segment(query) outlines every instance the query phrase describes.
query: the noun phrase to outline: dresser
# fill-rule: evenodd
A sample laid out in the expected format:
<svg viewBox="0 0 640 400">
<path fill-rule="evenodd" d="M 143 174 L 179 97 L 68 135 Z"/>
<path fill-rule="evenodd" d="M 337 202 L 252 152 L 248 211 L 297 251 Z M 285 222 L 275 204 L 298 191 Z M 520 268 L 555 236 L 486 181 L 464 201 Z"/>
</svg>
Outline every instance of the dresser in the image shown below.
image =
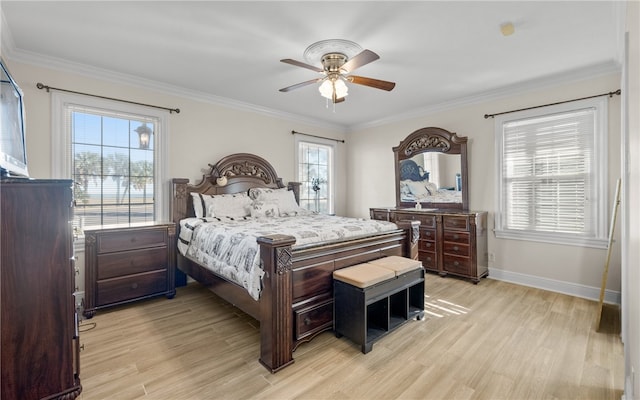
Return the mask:
<svg viewBox="0 0 640 400">
<path fill-rule="evenodd" d="M 87 228 L 84 230 L 85 238 L 85 300 L 84 315 L 90 319 L 98 309 L 124 304 L 139 300 L 162 295 L 172 299 L 175 295 L 175 252 L 176 246 L 175 237 L 176 229 L 174 223 L 144 223 L 140 224 L 116 225 Z"/>
<path fill-rule="evenodd" d="M 487 211 L 480 212 L 457 210 L 416 209 L 392 207 L 390 208 L 370 208 L 370 215 L 372 219 L 382 220 L 394 222 L 405 220 L 420 221 L 419 258 L 425 270 L 438 273 L 443 276 L 452 275 L 470 279 L 475 283 L 488 274 L 487 221 Z"/>
<path fill-rule="evenodd" d="M 0 398 L 25 400 L 38 399 L 75 399 L 82 391 L 79 375 L 79 348 L 78 327 L 74 296 L 73 234 L 72 225 L 73 208 L 72 180 L 37 180 L 13 178 L 4 178 L 0 181 L 1 249 L 0 271 L 1 293 L 1 361 Z"/>
</svg>

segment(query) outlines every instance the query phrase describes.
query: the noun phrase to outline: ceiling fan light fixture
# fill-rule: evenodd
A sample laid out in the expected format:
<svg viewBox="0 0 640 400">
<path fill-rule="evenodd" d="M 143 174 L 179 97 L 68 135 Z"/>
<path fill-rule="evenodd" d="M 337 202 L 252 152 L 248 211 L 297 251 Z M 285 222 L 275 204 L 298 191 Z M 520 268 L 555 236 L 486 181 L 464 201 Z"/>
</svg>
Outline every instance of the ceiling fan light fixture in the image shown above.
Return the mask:
<svg viewBox="0 0 640 400">
<path fill-rule="evenodd" d="M 322 97 L 330 100 L 342 98 L 348 95 L 348 88 L 346 84 L 343 79 L 337 78 L 333 79 L 329 78 L 329 79 L 324 80 L 318 89 Z"/>
</svg>

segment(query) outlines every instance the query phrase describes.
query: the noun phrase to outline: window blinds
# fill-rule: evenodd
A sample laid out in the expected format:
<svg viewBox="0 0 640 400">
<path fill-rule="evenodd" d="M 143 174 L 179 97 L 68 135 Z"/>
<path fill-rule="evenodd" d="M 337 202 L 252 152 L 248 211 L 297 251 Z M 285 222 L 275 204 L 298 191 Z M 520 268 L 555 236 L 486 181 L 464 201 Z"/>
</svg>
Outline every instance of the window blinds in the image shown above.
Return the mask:
<svg viewBox="0 0 640 400">
<path fill-rule="evenodd" d="M 596 209 L 594 181 L 596 164 L 594 147 L 595 143 L 596 111 L 593 107 L 569 112 L 565 112 L 505 122 L 503 126 L 502 139 L 502 189 L 503 229 L 563 233 L 592 237 L 596 235 Z"/>
</svg>

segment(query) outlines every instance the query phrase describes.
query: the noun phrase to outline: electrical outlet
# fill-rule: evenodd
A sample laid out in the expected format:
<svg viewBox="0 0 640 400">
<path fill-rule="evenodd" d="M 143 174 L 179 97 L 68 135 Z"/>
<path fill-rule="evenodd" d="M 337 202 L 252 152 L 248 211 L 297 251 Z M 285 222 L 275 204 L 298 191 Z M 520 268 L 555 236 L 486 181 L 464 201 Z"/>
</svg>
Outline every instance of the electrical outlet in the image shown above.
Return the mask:
<svg viewBox="0 0 640 400">
<path fill-rule="evenodd" d="M 495 262 L 495 254 L 491 252 L 489 252 L 488 255 L 488 261 L 493 262 Z"/>
</svg>

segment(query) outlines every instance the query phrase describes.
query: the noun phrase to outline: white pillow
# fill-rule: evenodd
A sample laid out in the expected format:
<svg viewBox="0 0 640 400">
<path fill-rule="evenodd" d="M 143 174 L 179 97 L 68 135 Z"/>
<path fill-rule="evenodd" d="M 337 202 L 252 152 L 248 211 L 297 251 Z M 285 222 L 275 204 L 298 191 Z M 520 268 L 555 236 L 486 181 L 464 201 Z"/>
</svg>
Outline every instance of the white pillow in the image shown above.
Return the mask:
<svg viewBox="0 0 640 400">
<path fill-rule="evenodd" d="M 199 193 L 195 193 L 191 193 L 193 205 L 195 217 L 200 218 L 206 217 L 206 209 L 205 200 L 212 197 L 209 195 L 204 195 Z"/>
<path fill-rule="evenodd" d="M 251 207 L 251 217 L 255 218 L 268 217 L 279 217 L 279 212 L 278 206 L 276 203 L 272 202 L 254 201 Z"/>
<path fill-rule="evenodd" d="M 213 195 L 204 198 L 206 209 L 206 217 L 216 217 L 221 218 L 225 217 L 234 218 L 246 217 L 251 215 L 250 207 L 252 202 L 246 193 L 238 193 L 234 194 Z"/>
<path fill-rule="evenodd" d="M 301 209 L 295 199 L 294 192 L 285 188 L 274 189 L 264 188 L 253 188 L 249 190 L 249 197 L 250 197 L 257 201 L 261 201 L 267 203 L 273 203 L 277 204 L 281 216 L 286 215 L 297 215 Z"/>
<path fill-rule="evenodd" d="M 436 194 L 437 189 L 436 185 L 430 182 L 426 181 L 406 181 L 410 193 L 417 197 L 423 197 Z"/>
</svg>

